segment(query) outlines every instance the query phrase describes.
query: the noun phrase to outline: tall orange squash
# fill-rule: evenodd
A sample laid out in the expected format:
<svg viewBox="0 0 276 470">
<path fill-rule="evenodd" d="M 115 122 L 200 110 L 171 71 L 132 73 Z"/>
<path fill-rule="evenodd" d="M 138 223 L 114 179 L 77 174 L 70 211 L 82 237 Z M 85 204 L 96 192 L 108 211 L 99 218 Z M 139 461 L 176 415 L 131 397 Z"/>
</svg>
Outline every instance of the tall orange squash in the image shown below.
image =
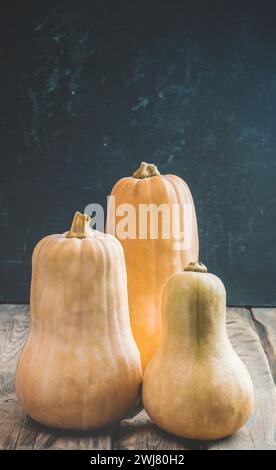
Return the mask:
<svg viewBox="0 0 276 470">
<path fill-rule="evenodd" d="M 132 330 L 141 355 L 143 369 L 147 364 L 159 344 L 162 325 L 160 309 L 162 288 L 170 275 L 183 269 L 189 262 L 198 260 L 198 235 L 195 209 L 191 193 L 186 183 L 176 175 L 161 175 L 155 165 L 142 162 L 139 169 L 134 172 L 133 176 L 120 179 L 113 188 L 111 194 L 114 198 L 109 200 L 107 216 L 106 232 L 115 234 L 122 244 L 125 255 L 127 269 L 129 302 Z M 118 228 L 124 217 L 125 204 L 131 205 L 135 210 L 134 227 L 130 227 L 130 235 L 125 236 L 118 233 Z M 160 210 L 154 227 L 149 222 L 145 229 L 144 224 L 149 221 L 152 206 L 168 209 L 170 213 Z M 173 235 L 174 226 L 174 235 L 178 236 L 180 232 L 184 232 L 183 247 L 177 247 L 177 241 Z M 169 213 L 170 225 L 169 235 L 164 234 L 164 222 L 168 217 Z M 149 209 L 145 220 L 145 204 Z M 140 204 L 144 205 L 142 212 Z M 138 235 L 142 231 L 142 238 Z"/>
</svg>

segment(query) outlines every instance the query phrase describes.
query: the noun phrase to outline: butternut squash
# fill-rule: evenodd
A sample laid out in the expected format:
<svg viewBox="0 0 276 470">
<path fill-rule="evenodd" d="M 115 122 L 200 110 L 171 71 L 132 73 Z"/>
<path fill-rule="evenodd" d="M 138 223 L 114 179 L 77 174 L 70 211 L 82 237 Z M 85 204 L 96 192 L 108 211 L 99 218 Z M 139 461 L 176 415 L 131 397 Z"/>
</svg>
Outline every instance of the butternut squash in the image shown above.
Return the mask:
<svg viewBox="0 0 276 470">
<path fill-rule="evenodd" d="M 100 428 L 121 420 L 136 404 L 141 377 L 141 366 L 139 352 L 132 335 L 128 310 L 126 275 L 123 251 L 121 245 L 114 237 L 97 232 L 89 227 L 89 217 L 76 212 L 70 231 L 63 234 L 52 235 L 42 239 L 34 249 L 31 288 L 31 322 L 29 335 L 17 366 L 16 375 L 16 394 L 26 412 L 35 420 L 48 426 L 83 430 Z"/>
<path fill-rule="evenodd" d="M 162 302 L 163 330 L 160 346 L 145 371 L 143 386 L 143 400 L 146 411 L 156 424 L 165 430 L 179 436 L 194 439 L 215 439 L 227 436 L 235 432 L 248 420 L 253 408 L 253 386 L 248 371 L 233 349 L 227 336 L 225 321 L 226 315 L 226 294 L 224 286 L 219 278 L 206 272 L 207 268 L 200 263 L 190 263 L 184 272 L 173 275 L 168 281 L 164 289 Z"/>
<path fill-rule="evenodd" d="M 156 166 L 142 162 L 139 169 L 134 172 L 133 176 L 120 179 L 113 188 L 111 194 L 115 199 L 115 209 L 109 204 L 108 209 L 106 231 L 117 236 L 123 247 L 126 261 L 128 284 L 128 294 L 131 322 L 133 334 L 141 354 L 143 369 L 147 365 L 159 344 L 162 326 L 161 317 L 161 294 L 163 286 L 170 275 L 183 269 L 187 262 L 198 260 L 198 236 L 196 216 L 192 196 L 186 183 L 176 175 L 161 175 Z M 170 216 L 171 223 L 170 230 L 174 221 L 175 235 L 171 229 L 168 238 L 164 238 L 164 219 L 161 224 L 160 217 L 156 228 L 152 221 L 145 227 L 140 210 L 141 205 L 148 205 L 149 209 L 154 206 L 166 208 L 170 211 L 165 216 L 165 223 Z M 135 237 L 121 237 L 116 230 L 122 219 L 122 214 L 119 210 L 125 204 L 129 204 L 134 207 L 136 216 L 134 221 Z M 180 233 L 183 233 L 183 248 L 176 248 L 176 242 L 177 238 L 181 239 Z M 151 233 L 155 228 L 157 234 L 154 239 Z M 145 228 L 146 235 L 142 237 L 140 232 Z M 179 209 L 178 213 L 173 211 L 175 207 Z"/>
</svg>

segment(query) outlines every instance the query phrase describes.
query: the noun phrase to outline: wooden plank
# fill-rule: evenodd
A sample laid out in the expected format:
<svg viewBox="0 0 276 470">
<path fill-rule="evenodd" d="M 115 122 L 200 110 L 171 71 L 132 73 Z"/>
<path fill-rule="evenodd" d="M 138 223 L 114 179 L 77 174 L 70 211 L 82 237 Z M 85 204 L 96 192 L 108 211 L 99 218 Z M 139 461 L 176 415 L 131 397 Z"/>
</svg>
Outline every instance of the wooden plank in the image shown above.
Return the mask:
<svg viewBox="0 0 276 470">
<path fill-rule="evenodd" d="M 34 421 L 28 416 L 23 413 L 24 414 L 20 431 L 17 439 L 16 446 L 16 450 L 32 450 L 34 447 L 37 435 L 39 431 L 40 427 L 40 425 Z"/>
<path fill-rule="evenodd" d="M 18 356 L 25 341 L 28 328 L 28 306 L 22 305 L 1 305 L 0 314 L 0 413 L 1 417 L 0 424 L 0 449 L 14 449 L 16 445 L 21 428 L 25 419 L 25 416 L 14 394 L 14 374 Z"/>
<path fill-rule="evenodd" d="M 61 450 L 84 449 L 97 450 L 101 449 L 110 450 L 112 446 L 111 430 L 102 430 L 98 432 L 77 432 L 61 430 L 61 429 L 48 428 L 39 424 L 32 420 L 29 416 L 25 416 L 16 445 L 16 449 L 32 449 L 55 450 Z"/>
<path fill-rule="evenodd" d="M 14 309 L 10 309 L 6 314 L 0 314 L 1 323 L 0 336 L 0 372 L 3 379 L 5 374 L 14 374 L 19 354 L 25 342 L 28 333 L 29 319 L 28 310 L 27 306 L 18 306 L 16 305 Z"/>
<path fill-rule="evenodd" d="M 15 399 L 13 393 L 13 397 L 6 403 L 1 402 L 0 407 L 0 417 L 1 415 L 0 424 L 0 450 L 7 449 L 14 450 L 16 446 L 19 434 L 25 418 L 24 413 L 23 413 L 19 404 Z"/>
<path fill-rule="evenodd" d="M 13 316 L 18 314 L 19 313 L 27 313 L 29 309 L 29 305 L 25 304 L 0 304 L 0 321 L 3 322 L 10 319 L 11 315 Z"/>
<path fill-rule="evenodd" d="M 0 448 L 32 449 L 34 445 L 37 432 L 37 426 L 23 411 L 14 393 L 14 374 L 17 360 L 26 338 L 29 324 L 28 305 L 0 305 L 0 381 L 1 385 L 0 392 L 0 411 L 1 415 L 0 436 Z"/>
<path fill-rule="evenodd" d="M 114 441 L 114 449 L 147 450 L 181 450 L 198 449 L 200 446 L 200 442 L 195 441 L 185 440 L 169 434 L 157 427 L 152 421 L 146 413 L 144 409 L 133 418 L 123 420 L 118 427 Z"/>
<path fill-rule="evenodd" d="M 77 432 L 52 429 L 40 426 L 35 440 L 34 449 L 55 450 L 71 450 L 75 449 L 82 450 L 112 450 L 112 433 L 111 429 L 103 430 L 96 432 Z"/>
<path fill-rule="evenodd" d="M 276 308 L 253 308 L 252 311 L 254 322 L 262 343 L 264 349 L 267 356 L 271 371 L 273 376 L 274 382 L 276 385 Z"/>
<path fill-rule="evenodd" d="M 26 305 L 12 305 L 0 304 L 0 375 L 1 373 L 1 365 L 2 353 L 3 343 L 6 337 L 6 332 L 7 326 L 12 318 L 13 318 L 18 315 L 22 314 L 24 320 L 26 314 L 28 313 L 28 306 Z"/>
<path fill-rule="evenodd" d="M 255 402 L 254 413 L 246 425 L 238 432 L 232 436 L 218 441 L 207 442 L 203 443 L 203 448 L 214 449 L 276 449 L 274 437 L 275 429 L 276 401 L 274 385 L 268 362 L 250 312 L 248 309 L 229 308 L 227 314 L 227 328 L 230 340 L 234 348 L 247 367 L 251 376 L 254 385 L 255 397 Z"/>
</svg>

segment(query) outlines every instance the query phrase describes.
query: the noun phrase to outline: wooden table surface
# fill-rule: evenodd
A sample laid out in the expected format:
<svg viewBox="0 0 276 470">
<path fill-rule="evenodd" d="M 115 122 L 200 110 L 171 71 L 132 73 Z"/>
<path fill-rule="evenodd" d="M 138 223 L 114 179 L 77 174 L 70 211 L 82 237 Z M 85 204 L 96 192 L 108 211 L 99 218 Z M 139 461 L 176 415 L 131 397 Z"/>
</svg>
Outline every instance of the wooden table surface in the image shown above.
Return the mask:
<svg viewBox="0 0 276 470">
<path fill-rule="evenodd" d="M 36 423 L 23 412 L 15 396 L 13 379 L 18 356 L 26 338 L 29 322 L 28 305 L 0 305 L 0 449 L 102 449 L 167 450 L 208 449 L 212 450 L 221 449 L 276 449 L 276 396 L 275 392 L 276 372 L 276 309 L 268 308 L 229 308 L 227 314 L 227 327 L 230 339 L 235 349 L 248 368 L 254 384 L 255 392 L 255 410 L 253 415 L 246 425 L 236 434 L 224 439 L 216 441 L 191 441 L 178 438 L 168 434 L 157 428 L 143 410 L 134 417 L 124 420 L 114 427 L 97 432 L 69 432 L 47 428 Z"/>
</svg>

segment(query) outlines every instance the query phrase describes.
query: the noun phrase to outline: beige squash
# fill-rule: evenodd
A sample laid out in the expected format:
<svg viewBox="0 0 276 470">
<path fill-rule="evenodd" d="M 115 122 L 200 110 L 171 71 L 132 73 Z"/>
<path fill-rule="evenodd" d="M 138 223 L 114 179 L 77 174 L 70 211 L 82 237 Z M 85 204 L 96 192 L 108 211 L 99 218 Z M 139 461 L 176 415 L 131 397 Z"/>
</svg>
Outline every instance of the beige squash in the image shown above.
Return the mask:
<svg viewBox="0 0 276 470">
<path fill-rule="evenodd" d="M 227 436 L 238 430 L 250 417 L 253 407 L 253 386 L 248 371 L 233 349 L 227 336 L 225 321 L 226 315 L 226 294 L 224 286 L 220 279 L 212 274 L 208 274 L 205 266 L 200 263 L 190 263 L 184 272 L 173 275 L 168 281 L 163 291 L 162 306 L 163 330 L 160 346 L 145 371 L 143 386 L 143 400 L 146 411 L 156 424 L 165 430 L 182 437 L 194 439 L 215 439 Z"/>
<path fill-rule="evenodd" d="M 196 215 L 192 196 L 188 186 L 181 178 L 175 175 L 161 175 L 156 166 L 142 162 L 139 169 L 131 176 L 120 179 L 113 188 L 111 194 L 115 200 L 115 218 L 109 204 L 106 228 L 108 233 L 116 234 L 123 247 L 126 261 L 128 284 L 128 295 L 132 330 L 141 355 L 142 365 L 144 369 L 155 352 L 159 343 L 162 329 L 161 314 L 161 295 L 164 284 L 171 275 L 178 271 L 182 271 L 189 262 L 198 260 L 198 235 Z M 146 236 L 142 238 L 139 231 L 144 225 L 144 220 L 140 212 L 142 205 L 150 207 L 163 207 L 169 209 L 169 216 L 165 215 L 164 220 L 170 220 L 175 229 L 175 233 L 171 230 L 168 238 L 163 237 L 165 223 L 159 218 L 156 229 L 157 234 L 155 239 L 150 235 L 154 225 L 153 218 L 148 217 L 148 224 L 145 228 Z M 128 204 L 135 209 L 136 216 L 135 231 L 136 236 L 123 238 L 117 231 L 123 215 L 120 211 L 124 204 Z M 175 235 L 181 239 L 180 232 L 183 232 L 183 247 L 176 248 Z M 176 214 L 173 225 L 173 210 L 176 206 L 180 210 Z"/>
<path fill-rule="evenodd" d="M 119 242 L 112 236 L 103 234 L 89 228 L 89 217 L 76 212 L 70 231 L 64 234 L 52 235 L 41 240 L 34 249 L 31 291 L 31 322 L 29 336 L 18 363 L 16 374 L 16 393 L 25 411 L 35 420 L 46 425 L 62 428 L 86 430 L 99 428 L 121 420 L 136 405 L 141 381 L 141 369 L 140 356 L 131 331 L 128 308 L 125 262 L 122 248 Z"/>
</svg>

